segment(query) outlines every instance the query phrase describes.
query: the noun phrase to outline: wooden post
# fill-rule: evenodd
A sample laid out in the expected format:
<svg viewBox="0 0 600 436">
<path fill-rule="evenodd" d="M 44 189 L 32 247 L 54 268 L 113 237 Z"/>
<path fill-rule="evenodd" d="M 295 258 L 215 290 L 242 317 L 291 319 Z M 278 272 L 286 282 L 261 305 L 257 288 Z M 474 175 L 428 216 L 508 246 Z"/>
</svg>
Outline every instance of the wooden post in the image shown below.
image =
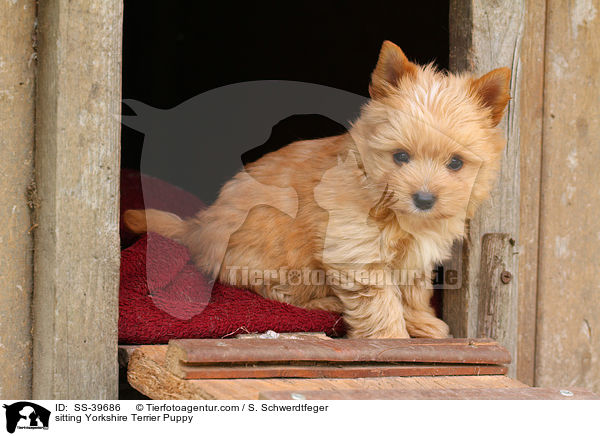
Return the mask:
<svg viewBox="0 0 600 436">
<path fill-rule="evenodd" d="M 512 68 L 511 92 L 512 98 L 506 115 L 501 125 L 508 141 L 504 154 L 499 179 L 489 201 L 481 207 L 477 215 L 470 223 L 467 237 L 462 249 L 463 277 L 461 289 L 448 291 L 444 296 L 445 304 L 444 314 L 455 336 L 475 336 L 479 329 L 479 303 L 481 280 L 482 237 L 486 233 L 507 233 L 515 242 L 514 252 L 519 252 L 516 244 L 519 239 L 520 178 L 519 165 L 519 124 L 521 77 L 521 46 L 526 16 L 524 1 L 500 0 L 450 0 L 450 66 L 453 71 L 468 70 L 481 75 L 495 68 L 506 66 Z M 517 352 L 517 331 L 518 259 L 513 255 L 507 267 L 513 278 L 505 290 L 514 300 L 504 307 L 510 313 L 498 314 L 498 317 L 514 320 L 511 325 L 504 325 L 503 344 L 510 352 L 514 360 L 509 369 L 509 375 L 514 376 L 516 372 Z"/>
<path fill-rule="evenodd" d="M 544 51 L 546 16 L 546 1 L 529 1 L 527 6 L 521 53 L 520 120 L 521 125 L 520 132 L 520 188 L 521 198 L 519 232 L 518 312 L 517 376 L 518 380 L 532 386 L 534 382 L 536 335 L 537 289 L 539 223 L 541 182 L 542 131 L 544 87 Z"/>
<path fill-rule="evenodd" d="M 32 291 L 32 257 L 33 237 L 30 230 L 32 225 L 28 200 L 28 192 L 33 192 L 34 104 L 35 76 L 35 24 L 36 0 L 20 0 L 12 2 L 4 2 L 0 10 L 0 116 L 2 131 L 0 137 L 0 248 L 0 369 L 0 398 L 21 398 L 26 399 L 31 397 L 31 314 L 30 307 Z"/>
<path fill-rule="evenodd" d="M 37 212 L 38 227 L 35 232 L 33 397 L 37 399 L 116 399 L 118 394 L 117 337 L 119 264 L 120 250 L 118 232 L 120 152 L 120 128 L 122 12 L 122 1 L 47 0 L 39 3 L 39 58 L 36 105 L 36 173 L 39 201 Z"/>
<path fill-rule="evenodd" d="M 515 260 L 514 246 L 515 242 L 508 234 L 494 233 L 483 235 L 481 250 L 481 264 L 480 268 L 478 322 L 477 336 L 495 338 L 501 343 L 510 343 L 513 338 L 513 328 L 517 321 L 517 310 L 516 306 L 517 300 L 516 296 L 510 293 L 517 289 L 510 284 L 514 279 L 510 270 L 514 268 Z"/>
<path fill-rule="evenodd" d="M 542 192 L 540 212 L 536 370 L 535 383 L 541 386 L 581 386 L 600 393 L 600 286 L 598 276 L 600 269 L 600 221 L 598 212 L 600 203 L 599 175 L 600 145 L 600 2 L 596 0 L 568 2 L 549 0 L 547 4 L 545 50 L 544 109 L 543 118 Z"/>
</svg>

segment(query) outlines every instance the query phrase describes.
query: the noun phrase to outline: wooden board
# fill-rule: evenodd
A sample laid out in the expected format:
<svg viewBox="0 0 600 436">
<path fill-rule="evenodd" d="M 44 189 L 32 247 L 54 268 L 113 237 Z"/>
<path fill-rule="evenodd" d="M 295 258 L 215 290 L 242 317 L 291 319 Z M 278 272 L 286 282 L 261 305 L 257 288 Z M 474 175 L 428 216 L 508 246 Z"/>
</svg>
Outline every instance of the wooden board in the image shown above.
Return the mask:
<svg viewBox="0 0 600 436">
<path fill-rule="evenodd" d="M 487 339 L 449 339 L 443 340 L 421 339 L 333 339 L 301 335 L 286 339 L 277 338 L 273 339 L 251 338 L 227 340 L 210 339 L 190 340 L 171 340 L 167 350 L 165 367 L 179 377 L 185 379 L 297 377 L 310 378 L 336 378 L 445 375 L 506 374 L 506 368 L 498 364 L 510 362 L 509 354 L 496 343 Z"/>
<path fill-rule="evenodd" d="M 600 131 L 600 1 L 566 1 L 548 0 L 547 5 L 545 48 L 545 59 L 542 176 L 542 193 L 540 209 L 540 230 L 535 383 L 540 386 L 563 385 L 577 385 L 600 393 L 600 283 L 597 278 L 600 267 L 600 221 L 598 212 L 600 201 L 599 177 L 600 147 L 598 142 Z"/>
<path fill-rule="evenodd" d="M 330 390 L 355 389 L 418 389 L 487 388 L 501 388 L 524 387 L 524 384 L 501 375 L 487 376 L 412 377 L 396 377 L 341 379 L 240 379 L 214 380 L 183 380 L 164 368 L 167 346 L 141 346 L 132 353 L 129 364 L 128 381 L 136 390 L 153 399 L 220 399 L 225 400 L 258 399 L 260 392 L 278 390 Z"/>
<path fill-rule="evenodd" d="M 512 306 L 516 301 L 516 296 L 512 294 L 517 289 L 509 284 L 515 279 L 509 271 L 507 264 L 512 261 L 515 242 L 509 234 L 499 233 L 490 233 L 482 236 L 480 276 L 478 320 L 478 335 L 495 338 L 501 343 L 511 342 L 513 333 L 512 329 L 514 320 L 506 316 L 507 313 L 513 313 Z"/>
<path fill-rule="evenodd" d="M 540 187 L 541 183 L 542 129 L 544 81 L 544 49 L 546 18 L 546 1 L 528 1 L 526 5 L 525 23 L 523 33 L 520 62 L 520 153 L 520 192 L 521 196 L 519 232 L 518 314 L 517 379 L 532 386 L 534 382 L 537 287 Z"/>
<path fill-rule="evenodd" d="M 27 199 L 33 179 L 35 69 L 36 65 L 35 40 L 36 0 L 17 0 L 10 2 L 3 1 L 0 7 L 0 118 L 1 133 L 0 140 L 0 326 L 0 398 L 31 398 L 31 365 L 32 343 L 31 335 L 32 257 L 33 242 L 31 209 Z"/>
<path fill-rule="evenodd" d="M 506 268 L 515 277 L 507 287 L 511 299 L 501 316 L 506 322 L 502 345 L 506 347 L 513 357 L 513 361 L 509 366 L 509 375 L 516 374 L 517 354 L 517 322 L 519 217 L 520 201 L 520 93 L 523 85 L 520 68 L 521 56 L 521 44 L 525 22 L 525 0 L 450 0 L 450 69 L 455 72 L 467 70 L 480 75 L 499 67 L 510 67 L 512 71 L 511 88 L 511 98 L 507 113 L 499 127 L 504 131 L 507 142 L 498 179 L 488 201 L 484 203 L 469 224 L 467 234 L 462 249 L 457 248 L 455 253 L 462 257 L 455 262 L 461 270 L 462 285 L 460 290 L 450 290 L 444 293 L 444 318 L 448 323 L 455 337 L 476 336 L 478 329 L 478 321 L 480 274 L 483 235 L 487 233 L 506 233 L 517 242 L 510 258 L 506 259 Z"/>
<path fill-rule="evenodd" d="M 407 364 L 385 365 L 378 364 L 370 365 L 333 365 L 329 364 L 319 365 L 262 365 L 204 366 L 179 364 L 178 366 L 164 366 L 170 371 L 182 379 L 223 379 L 246 378 L 352 378 L 377 377 L 434 376 L 474 375 L 501 375 L 506 374 L 506 367 L 497 365 L 447 365 L 443 364 L 435 365 L 423 365 Z"/>
<path fill-rule="evenodd" d="M 488 339 L 380 339 L 376 340 L 362 339 L 341 339 L 333 340 L 308 337 L 304 339 L 293 340 L 287 339 L 258 339 L 232 340 L 208 339 L 170 340 L 167 354 L 167 365 L 177 365 L 181 362 L 192 364 L 238 363 L 259 362 L 393 362 L 454 363 L 491 364 L 510 363 L 510 354 L 496 342 Z"/>
<path fill-rule="evenodd" d="M 568 390 L 563 393 L 557 389 L 531 388 L 482 388 L 480 389 L 425 389 L 417 390 L 395 389 L 371 390 L 344 390 L 334 391 L 330 390 L 312 391 L 268 391 L 259 393 L 259 399 L 268 400 L 593 400 L 600 400 L 600 396 L 581 389 Z"/>
<path fill-rule="evenodd" d="M 118 394 L 117 337 L 120 243 L 119 237 L 120 124 L 121 82 L 122 0 L 95 2 L 79 0 L 38 1 L 38 59 L 36 105 L 36 177 L 39 202 L 36 212 L 38 226 L 35 230 L 33 330 L 33 397 L 47 399 L 116 399 Z"/>
</svg>

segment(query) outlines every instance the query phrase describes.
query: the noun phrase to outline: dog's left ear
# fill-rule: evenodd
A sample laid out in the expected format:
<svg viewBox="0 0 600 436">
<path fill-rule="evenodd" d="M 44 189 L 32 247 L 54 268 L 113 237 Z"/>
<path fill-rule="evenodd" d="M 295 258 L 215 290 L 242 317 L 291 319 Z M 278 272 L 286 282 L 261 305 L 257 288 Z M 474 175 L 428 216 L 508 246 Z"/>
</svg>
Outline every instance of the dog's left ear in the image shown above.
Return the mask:
<svg viewBox="0 0 600 436">
<path fill-rule="evenodd" d="M 505 109 L 510 99 L 510 86 L 511 70 L 506 67 L 502 67 L 494 70 L 477 79 L 473 79 L 470 85 L 471 91 L 479 100 L 482 105 L 491 111 L 491 119 L 494 127 L 500 122 L 504 114 Z"/>
<path fill-rule="evenodd" d="M 389 94 L 391 90 L 398 85 L 401 79 L 406 76 L 415 76 L 418 70 L 418 66 L 410 62 L 400 48 L 390 41 L 384 41 L 380 53 L 376 67 L 372 74 L 369 90 L 372 99 L 377 99 L 382 98 Z"/>
</svg>

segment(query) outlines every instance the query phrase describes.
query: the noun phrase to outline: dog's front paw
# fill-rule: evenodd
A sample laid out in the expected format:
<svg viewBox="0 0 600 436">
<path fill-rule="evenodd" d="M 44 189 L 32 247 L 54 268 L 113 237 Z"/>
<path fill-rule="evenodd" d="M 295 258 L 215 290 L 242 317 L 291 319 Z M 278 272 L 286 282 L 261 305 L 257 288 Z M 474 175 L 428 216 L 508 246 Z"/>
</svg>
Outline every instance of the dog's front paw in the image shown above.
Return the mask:
<svg viewBox="0 0 600 436">
<path fill-rule="evenodd" d="M 435 338 L 440 339 L 447 338 L 449 335 L 449 328 L 447 324 L 440 319 L 428 314 L 420 316 L 415 319 L 409 320 L 406 321 L 406 327 L 411 337 Z"/>
</svg>

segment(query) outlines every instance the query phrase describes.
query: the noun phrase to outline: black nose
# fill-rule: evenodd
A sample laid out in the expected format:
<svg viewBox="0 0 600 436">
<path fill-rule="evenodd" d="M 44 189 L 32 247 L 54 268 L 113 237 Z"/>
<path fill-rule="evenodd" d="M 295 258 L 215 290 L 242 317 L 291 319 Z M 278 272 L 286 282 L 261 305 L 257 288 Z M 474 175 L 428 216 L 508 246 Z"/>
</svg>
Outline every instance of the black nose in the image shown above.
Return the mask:
<svg viewBox="0 0 600 436">
<path fill-rule="evenodd" d="M 432 208 L 436 200 L 436 198 L 432 193 L 419 191 L 413 195 L 413 200 L 416 207 L 421 210 L 428 210 Z"/>
</svg>

